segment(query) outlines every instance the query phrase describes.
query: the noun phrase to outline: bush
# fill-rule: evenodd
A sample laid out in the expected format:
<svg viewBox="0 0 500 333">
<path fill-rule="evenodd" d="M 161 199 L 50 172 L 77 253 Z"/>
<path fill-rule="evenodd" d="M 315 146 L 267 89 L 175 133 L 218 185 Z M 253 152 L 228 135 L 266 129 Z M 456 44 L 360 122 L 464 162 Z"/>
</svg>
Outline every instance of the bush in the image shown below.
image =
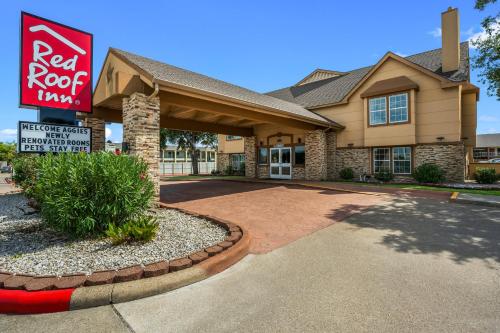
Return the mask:
<svg viewBox="0 0 500 333">
<path fill-rule="evenodd" d="M 476 181 L 481 184 L 491 184 L 495 182 L 498 178 L 498 177 L 494 168 L 477 168 L 474 176 L 475 176 Z"/>
<path fill-rule="evenodd" d="M 40 158 L 36 155 L 20 155 L 13 160 L 13 179 L 22 189 L 27 197 L 33 198 L 35 194 L 34 192 L 38 170 L 38 167 Z"/>
<path fill-rule="evenodd" d="M 55 155 L 49 154 L 40 158 L 38 180 L 36 186 L 36 198 L 41 205 L 41 212 L 45 221 L 54 228 L 66 232 L 75 237 L 103 234 L 107 231 L 110 225 L 120 226 L 143 215 L 150 205 L 154 194 L 154 185 L 147 175 L 147 166 L 142 160 L 125 155 L 117 155 L 102 152 L 89 154 L 63 154 Z"/>
<path fill-rule="evenodd" d="M 339 173 L 340 177 L 345 180 L 351 180 L 354 178 L 354 174 L 353 169 L 348 167 L 348 168 L 341 169 Z"/>
<path fill-rule="evenodd" d="M 151 216 L 141 216 L 134 220 L 129 221 L 119 226 L 113 224 L 109 225 L 109 229 L 106 231 L 106 234 L 111 240 L 114 245 L 118 245 L 123 243 L 140 242 L 145 242 L 150 241 L 155 238 L 158 230 L 158 225 L 155 218 Z"/>
<path fill-rule="evenodd" d="M 431 163 L 425 163 L 417 167 L 416 167 L 413 173 L 413 177 L 417 182 L 422 183 L 439 183 L 445 181 L 444 173 L 442 169 L 436 165 Z"/>
<path fill-rule="evenodd" d="M 223 174 L 226 175 L 230 176 L 234 174 L 234 171 L 231 165 L 229 165 L 225 168 L 225 172 L 224 170 Z"/>
<path fill-rule="evenodd" d="M 394 177 L 394 175 L 389 171 L 381 171 L 377 173 L 375 173 L 374 177 L 378 180 L 383 182 L 387 182 L 392 180 Z"/>
</svg>

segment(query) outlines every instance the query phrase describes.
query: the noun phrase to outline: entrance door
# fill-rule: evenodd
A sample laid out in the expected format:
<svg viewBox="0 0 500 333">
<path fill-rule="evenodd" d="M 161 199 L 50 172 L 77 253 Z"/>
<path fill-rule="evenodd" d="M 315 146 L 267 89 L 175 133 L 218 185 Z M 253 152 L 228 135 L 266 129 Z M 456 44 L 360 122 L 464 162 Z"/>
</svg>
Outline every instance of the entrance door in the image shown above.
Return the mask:
<svg viewBox="0 0 500 333">
<path fill-rule="evenodd" d="M 279 148 L 270 148 L 270 178 L 283 179 L 291 179 L 292 170 L 291 163 L 291 147 L 281 147 Z"/>
</svg>

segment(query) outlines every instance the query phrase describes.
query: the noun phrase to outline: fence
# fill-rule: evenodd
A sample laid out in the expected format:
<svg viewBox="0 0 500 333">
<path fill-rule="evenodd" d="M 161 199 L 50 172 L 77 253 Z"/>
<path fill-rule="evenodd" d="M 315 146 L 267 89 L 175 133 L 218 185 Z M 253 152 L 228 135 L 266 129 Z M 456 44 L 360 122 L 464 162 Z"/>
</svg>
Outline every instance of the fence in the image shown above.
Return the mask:
<svg viewBox="0 0 500 333">
<path fill-rule="evenodd" d="M 160 175 L 187 175 L 193 173 L 192 166 L 192 162 L 160 162 L 159 165 L 160 171 L 159 169 Z M 200 174 L 209 174 L 216 169 L 216 162 L 198 162 L 198 169 Z"/>
<path fill-rule="evenodd" d="M 474 174 L 478 168 L 491 168 L 495 169 L 496 173 L 499 174 L 500 174 L 500 163 L 469 163 L 469 174 L 468 172 L 469 178 L 473 178 L 474 176 Z"/>
</svg>

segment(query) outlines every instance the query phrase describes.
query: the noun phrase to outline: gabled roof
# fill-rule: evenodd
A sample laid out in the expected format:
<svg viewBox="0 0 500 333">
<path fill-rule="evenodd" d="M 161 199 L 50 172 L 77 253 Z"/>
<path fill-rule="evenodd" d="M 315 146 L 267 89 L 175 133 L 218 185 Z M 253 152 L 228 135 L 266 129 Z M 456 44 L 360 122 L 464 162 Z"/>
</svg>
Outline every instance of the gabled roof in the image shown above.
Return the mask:
<svg viewBox="0 0 500 333">
<path fill-rule="evenodd" d="M 476 136 L 476 147 L 484 148 L 487 147 L 500 147 L 500 133 L 495 133 L 491 134 L 480 134 Z"/>
<path fill-rule="evenodd" d="M 320 69 L 318 68 L 312 72 L 295 84 L 295 86 L 299 86 L 305 84 L 321 80 L 337 76 L 344 74 L 343 72 L 334 71 L 332 70 Z"/>
<path fill-rule="evenodd" d="M 111 47 L 110 52 L 114 54 L 127 63 L 132 64 L 135 68 L 161 85 L 184 88 L 188 88 L 197 92 L 220 97 L 220 98 L 262 108 L 276 110 L 282 113 L 307 120 L 327 126 L 341 126 L 334 122 L 306 109 L 300 105 L 260 93 L 197 73 L 144 57 L 128 52 Z"/>
<path fill-rule="evenodd" d="M 366 67 L 346 72 L 342 75 L 297 86 L 293 86 L 273 91 L 267 93 L 267 95 L 282 99 L 291 102 L 296 103 L 306 108 L 314 108 L 341 102 L 370 72 L 375 66 Z M 401 58 L 412 63 L 433 74 L 451 82 L 456 82 L 469 81 L 469 47 L 468 42 L 460 43 L 461 59 L 459 69 L 448 73 L 443 73 L 441 67 L 441 49 L 437 49 Z M 391 53 L 395 58 L 399 57 Z"/>
</svg>

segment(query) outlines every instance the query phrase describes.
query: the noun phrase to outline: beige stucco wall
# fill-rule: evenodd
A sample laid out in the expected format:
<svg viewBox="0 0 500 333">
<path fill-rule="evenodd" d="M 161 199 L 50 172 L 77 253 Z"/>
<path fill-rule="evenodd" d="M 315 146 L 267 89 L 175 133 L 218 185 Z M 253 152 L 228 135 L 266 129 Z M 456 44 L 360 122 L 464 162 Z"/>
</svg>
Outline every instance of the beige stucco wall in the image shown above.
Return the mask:
<svg viewBox="0 0 500 333">
<path fill-rule="evenodd" d="M 462 95 L 462 137 L 466 146 L 476 146 L 476 138 L 477 116 L 477 108 L 476 93 L 466 93 Z"/>
<path fill-rule="evenodd" d="M 239 153 L 244 153 L 244 138 L 243 138 L 236 140 L 228 140 L 226 139 L 226 135 L 220 134 L 218 136 L 218 153 L 224 153 L 228 154 Z"/>
<path fill-rule="evenodd" d="M 350 144 L 355 147 L 427 143 L 437 142 L 437 137 L 444 137 L 444 142 L 456 142 L 460 140 L 462 127 L 461 120 L 461 106 L 460 89 L 456 87 L 442 89 L 440 81 L 393 59 L 389 58 L 350 98 L 348 104 L 328 107 L 314 111 L 320 114 L 330 118 L 347 127 L 337 135 L 338 147 L 346 147 Z M 361 98 L 360 94 L 377 81 L 392 78 L 404 75 L 419 85 L 420 90 L 410 95 L 410 124 L 368 127 L 367 100 Z"/>
<path fill-rule="evenodd" d="M 281 138 L 282 142 L 281 143 L 286 145 L 287 144 L 298 143 L 300 138 L 300 140 L 303 144 L 305 141 L 305 131 L 301 129 L 283 126 L 276 124 L 262 124 L 254 127 L 254 133 L 256 137 L 257 146 L 258 144 L 259 146 L 262 141 L 263 145 L 267 145 L 267 138 L 278 133 L 282 133 L 283 135 Z M 272 137 L 269 141 L 269 145 L 275 145 L 277 142 L 277 137 Z M 291 142 L 289 137 L 285 134 L 293 134 L 293 142 Z"/>
</svg>

